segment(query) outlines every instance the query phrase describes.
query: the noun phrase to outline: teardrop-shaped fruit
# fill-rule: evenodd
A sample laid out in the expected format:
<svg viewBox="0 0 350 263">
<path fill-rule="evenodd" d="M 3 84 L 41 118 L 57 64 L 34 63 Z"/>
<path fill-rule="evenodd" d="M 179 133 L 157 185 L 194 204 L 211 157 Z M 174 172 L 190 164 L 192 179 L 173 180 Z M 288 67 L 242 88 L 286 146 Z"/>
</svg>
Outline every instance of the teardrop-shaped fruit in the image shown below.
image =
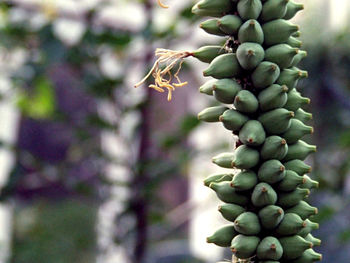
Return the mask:
<svg viewBox="0 0 350 263">
<path fill-rule="evenodd" d="M 238 216 L 244 212 L 245 212 L 245 209 L 242 207 L 238 205 L 234 204 L 223 204 L 218 207 L 218 210 L 226 220 L 233 222 Z"/>
<path fill-rule="evenodd" d="M 206 32 L 209 34 L 211 34 L 221 36 L 225 36 L 226 34 L 220 30 L 218 23 L 218 19 L 216 18 L 212 19 L 209 19 L 205 21 L 200 24 L 200 28 L 201 28 Z"/>
<path fill-rule="evenodd" d="M 214 0 L 216 1 L 210 0 L 202 0 L 195 4 L 192 9 L 192 13 L 193 13 L 200 16 L 206 16 L 221 17 L 223 14 L 228 13 L 233 10 L 233 5 L 234 5 L 233 1 L 229 0 Z"/>
<path fill-rule="evenodd" d="M 275 84 L 261 91 L 258 96 L 259 106 L 262 111 L 267 111 L 272 110 L 277 108 L 281 108 L 286 104 L 287 100 L 287 94 L 288 90 L 287 86 L 282 86 Z"/>
<path fill-rule="evenodd" d="M 283 254 L 282 258 L 289 260 L 291 259 L 295 259 L 301 256 L 306 249 L 312 248 L 312 243 L 297 235 L 293 235 L 295 236 L 285 237 L 279 238 L 279 240 L 283 248 Z"/>
<path fill-rule="evenodd" d="M 277 64 L 271 62 L 265 61 L 261 63 L 260 63 L 256 69 L 254 71 L 251 76 L 253 84 L 255 88 L 262 89 L 267 87 L 271 85 L 278 79 L 280 74 L 280 70 Z"/>
<path fill-rule="evenodd" d="M 280 235 L 284 236 L 293 235 L 297 234 L 301 230 L 306 226 L 305 222 L 301 219 L 299 215 L 292 213 L 286 213 L 283 219 L 276 229 L 275 232 Z"/>
<path fill-rule="evenodd" d="M 299 26 L 295 25 L 290 22 L 283 19 L 278 19 L 265 23 L 262 27 L 264 34 L 264 43 L 268 46 L 270 46 L 282 43 L 288 40 L 291 35 L 299 30 Z"/>
<path fill-rule="evenodd" d="M 296 68 L 293 68 L 289 69 L 284 69 L 279 76 L 276 83 L 280 85 L 285 85 L 291 90 L 295 88 L 299 80 L 307 77 L 308 75 L 307 71 L 302 71 Z"/>
<path fill-rule="evenodd" d="M 301 61 L 303 59 L 307 56 L 307 52 L 302 50 L 299 50 L 298 54 L 295 56 L 294 57 L 290 66 L 292 66 L 293 67 L 298 65 Z"/>
<path fill-rule="evenodd" d="M 257 99 L 253 93 L 247 90 L 242 90 L 240 91 L 239 91 L 235 98 L 234 103 L 235 108 L 239 111 L 243 113 L 253 113 L 257 111 L 259 104 Z"/>
<path fill-rule="evenodd" d="M 258 164 L 259 162 L 259 152 L 256 150 L 245 145 L 240 145 L 235 151 L 235 157 L 233 161 L 232 162 L 232 167 L 235 167 L 239 169 L 248 169 L 252 168 Z"/>
<path fill-rule="evenodd" d="M 221 31 L 225 33 L 230 35 L 235 34 L 237 33 L 239 29 L 242 24 L 242 21 L 240 17 L 235 15 L 228 15 L 224 16 L 218 20 L 218 25 Z"/>
<path fill-rule="evenodd" d="M 288 92 L 288 99 L 286 105 L 283 107 L 286 108 L 286 109 L 294 111 L 306 105 L 310 104 L 310 99 L 302 96 L 301 95 L 296 89 L 293 89 Z"/>
<path fill-rule="evenodd" d="M 231 203 L 239 205 L 245 205 L 249 199 L 245 196 L 237 193 L 235 189 L 230 186 L 230 182 L 221 182 L 219 183 L 212 183 L 208 186 L 215 191 L 219 199 L 226 203 Z"/>
<path fill-rule="evenodd" d="M 289 37 L 287 41 L 283 42 L 286 44 L 290 45 L 292 47 L 297 48 L 301 48 L 302 44 L 302 41 L 301 41 L 296 38 L 291 36 L 292 37 Z"/>
<path fill-rule="evenodd" d="M 262 182 L 266 182 L 272 184 L 280 181 L 285 177 L 286 171 L 285 173 L 285 168 L 282 163 L 278 160 L 273 159 L 275 160 L 269 160 L 263 163 L 260 167 L 258 171 L 258 177 Z"/>
<path fill-rule="evenodd" d="M 264 3 L 261 15 L 261 19 L 264 21 L 269 21 L 277 19 L 282 18 L 284 17 L 287 11 L 287 5 L 289 1 L 290 0 L 268 0 Z"/>
<path fill-rule="evenodd" d="M 248 42 L 247 42 L 240 45 L 239 46 L 236 52 L 237 54 L 237 58 L 242 68 L 247 69 L 245 70 L 250 70 L 255 68 L 263 61 L 265 53 L 264 50 L 260 44 Z"/>
<path fill-rule="evenodd" d="M 229 109 L 231 110 L 226 110 L 219 118 L 219 119 L 223 124 L 225 128 L 234 132 L 239 130 L 249 119 L 248 117 L 233 109 Z"/>
<path fill-rule="evenodd" d="M 278 136 L 271 136 L 267 137 L 260 151 L 261 158 L 264 160 L 268 160 L 272 159 L 281 160 L 286 156 L 288 150 L 288 146 L 285 140 L 282 138 Z"/>
<path fill-rule="evenodd" d="M 240 28 L 238 32 L 238 39 L 240 43 L 251 42 L 262 44 L 264 41 L 264 34 L 261 26 L 258 21 L 252 19 L 247 21 L 240 27 Z"/>
<path fill-rule="evenodd" d="M 232 179 L 231 183 L 231 187 L 233 187 L 238 191 L 244 191 L 252 189 L 256 185 L 258 181 L 257 176 L 255 172 L 248 170 L 244 170 L 246 171 L 242 171 L 234 176 Z"/>
<path fill-rule="evenodd" d="M 223 11 L 219 9 L 211 9 L 201 8 L 197 5 L 199 4 L 195 4 L 192 8 L 192 13 L 197 15 L 200 16 L 206 16 L 217 17 L 221 17 L 225 13 L 230 11 L 232 9 L 230 8 L 227 10 Z"/>
<path fill-rule="evenodd" d="M 258 146 L 264 143 L 266 137 L 264 129 L 260 122 L 256 120 L 248 120 L 243 126 L 239 133 L 239 138 L 242 143 L 251 146 Z"/>
<path fill-rule="evenodd" d="M 286 212 L 291 213 L 295 213 L 297 214 L 304 220 L 313 215 L 315 215 L 318 213 L 318 209 L 315 207 L 310 206 L 308 203 L 302 200 L 296 205 L 292 207 L 287 209 Z"/>
<path fill-rule="evenodd" d="M 232 79 L 221 79 L 214 82 L 213 86 L 214 94 L 215 98 L 220 102 L 224 103 L 231 104 L 234 102 L 235 97 L 240 90 L 242 89 L 241 85 L 237 83 L 238 82 Z"/>
<path fill-rule="evenodd" d="M 256 185 L 253 191 L 252 195 L 251 200 L 254 206 L 259 207 L 261 207 L 269 205 L 273 205 L 276 203 L 277 199 L 277 195 L 273 188 L 268 184 L 266 183 L 258 183 L 260 184 Z"/>
<path fill-rule="evenodd" d="M 314 246 L 320 246 L 321 244 L 321 240 L 317 238 L 315 238 L 312 234 L 308 234 L 305 238 L 305 240 L 306 240 L 313 243 Z"/>
<path fill-rule="evenodd" d="M 206 63 L 210 63 L 213 59 L 220 55 L 225 53 L 225 50 L 220 46 L 211 45 L 209 46 L 204 46 L 191 53 L 193 57 L 194 57 L 201 61 Z"/>
<path fill-rule="evenodd" d="M 289 161 L 294 159 L 305 160 L 307 156 L 311 153 L 316 152 L 317 149 L 316 146 L 307 144 L 307 143 L 301 140 L 300 140 L 295 143 L 290 145 L 289 144 L 288 152 L 284 159 L 285 162 Z"/>
<path fill-rule="evenodd" d="M 280 192 L 278 198 L 277 204 L 283 207 L 292 207 L 296 205 L 311 193 L 309 189 L 297 188 L 294 191 L 290 192 Z"/>
<path fill-rule="evenodd" d="M 211 76 L 218 79 L 227 78 L 233 78 L 237 76 L 241 73 L 241 68 L 237 59 L 235 53 L 229 53 L 221 55 L 218 56 L 210 63 L 208 68 L 203 72 L 204 76 Z"/>
<path fill-rule="evenodd" d="M 240 16 L 243 20 L 253 19 L 257 19 L 259 16 L 262 10 L 262 4 L 260 0 L 240 0 L 237 5 L 237 9 Z"/>
<path fill-rule="evenodd" d="M 235 154 L 232 152 L 224 152 L 226 153 L 221 153 L 217 155 L 212 158 L 212 162 L 221 167 L 226 168 L 232 168 L 232 162 L 235 158 Z"/>
<path fill-rule="evenodd" d="M 235 229 L 238 233 L 250 236 L 259 234 L 261 228 L 258 217 L 255 213 L 251 212 L 244 212 L 238 216 L 234 222 L 234 225 Z"/>
<path fill-rule="evenodd" d="M 293 118 L 291 121 L 291 125 L 289 129 L 283 134 L 281 136 L 289 143 L 287 144 L 291 144 L 295 143 L 304 136 L 313 133 L 313 127 L 305 125 L 304 123 L 297 119 Z"/>
<path fill-rule="evenodd" d="M 284 17 L 283 18 L 287 20 L 291 19 L 292 18 L 296 15 L 296 13 L 304 9 L 304 5 L 290 0 L 287 6 L 287 11 Z"/>
<path fill-rule="evenodd" d="M 227 181 L 232 181 L 233 175 L 234 174 L 229 174 L 217 173 L 219 174 L 214 174 L 210 175 L 206 178 L 204 180 L 204 185 L 208 187 L 209 187 L 210 183 L 217 182 L 215 183 Z"/>
<path fill-rule="evenodd" d="M 201 86 L 200 85 L 199 92 L 207 95 L 213 95 L 213 86 L 216 81 L 215 79 L 211 80 L 210 80 L 205 83 Z"/>
<path fill-rule="evenodd" d="M 231 245 L 231 250 L 235 255 L 236 257 L 241 258 L 248 258 L 254 255 L 256 251 L 258 245 L 260 241 L 260 238 L 255 236 L 238 235 L 232 240 Z"/>
<path fill-rule="evenodd" d="M 229 108 L 222 106 L 213 106 L 215 107 L 210 107 L 205 109 L 198 114 L 198 119 L 202 121 L 209 122 L 219 122 L 219 117 Z"/>
<path fill-rule="evenodd" d="M 295 172 L 300 175 L 303 175 L 307 173 L 310 173 L 312 169 L 311 166 L 310 166 L 306 164 L 301 160 L 290 160 L 292 161 L 285 162 L 284 165 L 287 170 L 291 170 Z"/>
<path fill-rule="evenodd" d="M 262 124 L 266 132 L 270 134 L 281 134 L 285 132 L 289 128 L 291 124 L 291 120 L 294 116 L 294 112 L 281 108 L 280 108 L 264 113 L 258 119 Z"/>
<path fill-rule="evenodd" d="M 282 257 L 283 251 L 282 247 L 280 243 L 277 238 L 271 236 L 267 236 L 260 242 L 257 248 L 257 256 L 259 259 L 272 260 L 278 260 Z"/>
<path fill-rule="evenodd" d="M 292 191 L 294 190 L 305 181 L 304 177 L 299 175 L 293 171 L 291 170 L 286 170 L 286 175 L 281 182 L 279 182 L 277 186 L 276 186 L 278 190 L 285 191 Z M 301 186 L 299 186 L 302 188 L 305 188 Z"/>
<path fill-rule="evenodd" d="M 284 212 L 282 208 L 278 206 L 272 205 L 268 205 L 259 211 L 259 218 L 262 226 L 267 229 L 274 229 L 282 220 L 284 216 Z"/>
<path fill-rule="evenodd" d="M 312 114 L 304 111 L 303 109 L 299 109 L 295 111 L 295 118 L 298 119 L 303 122 L 306 122 L 312 119 Z"/>
<path fill-rule="evenodd" d="M 227 225 L 222 227 L 216 231 L 215 232 L 214 234 L 208 237 L 207 238 L 207 243 L 213 243 L 219 246 L 224 247 L 230 247 L 232 239 L 238 234 L 235 229 L 233 225 L 231 224 L 232 225 Z"/>
<path fill-rule="evenodd" d="M 314 230 L 318 229 L 319 228 L 319 224 L 311 221 L 308 219 L 306 219 L 305 222 L 305 227 L 301 229 L 298 233 L 301 237 L 305 237 L 309 234 Z"/>
<path fill-rule="evenodd" d="M 322 260 L 322 256 L 321 254 L 316 252 L 312 249 L 306 249 L 303 254 L 298 258 L 291 261 L 289 262 L 292 263 L 312 263 L 317 261 L 321 261 Z"/>
<path fill-rule="evenodd" d="M 294 48 L 286 44 L 280 44 L 272 46 L 265 51 L 265 59 L 276 64 L 282 69 L 286 68 L 290 66 L 295 56 L 298 54 L 299 50 L 298 48 Z"/>
<path fill-rule="evenodd" d="M 303 177 L 304 181 L 303 182 L 300 186 L 302 188 L 306 188 L 311 189 L 320 187 L 319 186 L 319 182 L 316 181 L 311 179 L 309 176 L 305 175 Z"/>
</svg>

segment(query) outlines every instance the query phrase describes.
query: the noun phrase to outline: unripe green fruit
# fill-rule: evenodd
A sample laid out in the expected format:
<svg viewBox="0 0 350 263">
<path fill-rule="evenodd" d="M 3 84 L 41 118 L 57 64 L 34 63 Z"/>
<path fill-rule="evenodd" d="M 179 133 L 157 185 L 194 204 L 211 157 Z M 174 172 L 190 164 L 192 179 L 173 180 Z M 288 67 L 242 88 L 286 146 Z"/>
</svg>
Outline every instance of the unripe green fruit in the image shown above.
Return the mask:
<svg viewBox="0 0 350 263">
<path fill-rule="evenodd" d="M 297 235 L 292 236 L 279 238 L 279 240 L 283 248 L 283 254 L 282 258 L 289 260 L 291 259 L 295 259 L 301 256 L 306 249 L 312 248 L 312 243 Z"/>
<path fill-rule="evenodd" d="M 225 53 L 225 50 L 220 46 L 210 45 L 212 46 L 204 46 L 192 52 L 193 57 L 194 57 L 201 61 L 206 63 L 210 63 L 216 57 Z"/>
<path fill-rule="evenodd" d="M 277 108 L 281 108 L 286 104 L 287 100 L 287 94 L 288 90 L 287 86 L 282 86 L 275 84 L 261 91 L 258 96 L 259 106 L 262 111 L 267 111 L 272 110 Z"/>
<path fill-rule="evenodd" d="M 232 239 L 238 234 L 235 230 L 234 226 L 232 225 L 227 225 L 223 227 L 222 227 L 215 232 L 214 234 L 209 237 L 207 237 L 207 243 L 213 243 L 219 246 L 224 247 L 230 247 Z"/>
<path fill-rule="evenodd" d="M 286 44 L 279 44 L 273 46 L 269 48 L 265 51 L 265 59 L 276 64 L 282 69 L 286 68 L 290 66 L 295 56 L 298 54 L 299 50 L 298 48 L 293 48 L 290 46 Z"/>
<path fill-rule="evenodd" d="M 258 21 L 252 19 L 247 21 L 240 27 L 238 34 L 238 39 L 240 43 L 251 42 L 261 44 L 263 44 L 264 40 L 264 34 L 261 26 Z"/>
<path fill-rule="evenodd" d="M 209 19 L 205 21 L 200 24 L 200 28 L 201 28 L 206 32 L 210 34 L 221 36 L 225 36 L 226 34 L 220 30 L 218 23 L 218 19 L 214 18 L 216 19 Z"/>
<path fill-rule="evenodd" d="M 226 220 L 233 222 L 238 216 L 244 212 L 245 212 L 245 209 L 242 207 L 238 205 L 234 204 L 223 204 L 218 207 L 218 210 Z"/>
<path fill-rule="evenodd" d="M 317 238 L 315 238 L 312 234 L 308 234 L 305 238 L 305 240 L 306 240 L 313 243 L 314 246 L 320 246 L 321 244 L 321 240 Z"/>
<path fill-rule="evenodd" d="M 289 262 L 292 263 L 313 263 L 313 262 L 322 260 L 322 255 L 318 253 L 317 253 L 312 249 L 306 249 L 303 254 L 298 258 L 291 261 Z"/>
<path fill-rule="evenodd" d="M 284 216 L 284 212 L 282 208 L 274 205 L 268 205 L 259 211 L 259 218 L 262 226 L 267 229 L 274 229 L 282 220 Z"/>
<path fill-rule="evenodd" d="M 287 170 L 291 170 L 295 172 L 300 175 L 303 175 L 307 173 L 310 173 L 312 169 L 310 168 L 312 167 L 306 164 L 301 160 L 290 160 L 292 161 L 285 162 L 284 165 Z"/>
<path fill-rule="evenodd" d="M 261 63 L 260 63 L 256 69 L 254 71 L 251 76 L 253 84 L 255 88 L 262 89 L 267 87 L 271 85 L 278 79 L 280 74 L 280 70 L 277 64 L 271 62 L 265 61 Z"/>
<path fill-rule="evenodd" d="M 221 167 L 226 168 L 232 168 L 232 162 L 235 158 L 235 154 L 232 152 L 224 152 L 226 153 L 221 153 L 216 156 L 212 158 L 212 162 Z"/>
<path fill-rule="evenodd" d="M 314 230 L 318 229 L 319 228 L 319 224 L 311 221 L 308 219 L 306 219 L 305 222 L 305 227 L 298 232 L 298 235 L 302 236 L 300 237 L 305 237 L 309 234 Z"/>
<path fill-rule="evenodd" d="M 274 159 L 278 160 L 282 160 L 286 155 L 288 150 L 288 146 L 285 140 L 282 138 L 278 136 L 269 136 L 271 137 L 267 137 L 260 151 L 261 158 L 264 160 Z"/>
<path fill-rule="evenodd" d="M 288 92 L 288 99 L 286 105 L 283 107 L 289 110 L 295 111 L 300 108 L 306 105 L 310 104 L 310 99 L 305 97 L 302 97 L 300 93 L 295 89 L 293 89 Z"/>
<path fill-rule="evenodd" d="M 258 217 L 255 213 L 249 212 L 244 212 L 238 216 L 234 222 L 234 227 L 237 232 L 245 235 L 250 236 L 259 234 L 261 229 Z"/>
<path fill-rule="evenodd" d="M 210 63 L 208 68 L 203 72 L 204 76 L 211 76 L 218 79 L 227 78 L 233 78 L 237 76 L 241 73 L 241 68 L 236 57 L 236 53 L 229 53 L 221 55 L 218 56 Z"/>
<path fill-rule="evenodd" d="M 285 177 L 286 171 L 285 173 L 285 168 L 280 161 L 276 160 L 268 160 L 261 165 L 258 171 L 258 177 L 262 182 L 266 182 L 272 184 L 280 181 Z"/>
<path fill-rule="evenodd" d="M 248 117 L 235 110 L 231 109 L 230 110 L 226 110 L 219 118 L 219 119 L 223 124 L 225 128 L 234 132 L 239 130 L 249 119 Z"/>
<path fill-rule="evenodd" d="M 238 4 L 237 5 L 237 9 L 240 16 L 243 20 L 253 19 L 257 19 L 259 16 L 262 10 L 262 4 L 260 0 L 239 0 Z"/>
<path fill-rule="evenodd" d="M 250 120 L 245 123 L 239 133 L 239 138 L 242 143 L 251 146 L 258 146 L 262 144 L 265 140 L 266 137 L 264 129 L 261 124 L 261 123 L 255 120 Z"/>
<path fill-rule="evenodd" d="M 248 202 L 248 198 L 245 196 L 237 193 L 235 189 L 230 186 L 230 182 L 222 182 L 218 183 L 212 183 L 208 186 L 215 191 L 219 199 L 226 203 L 231 203 L 239 205 L 244 205 Z"/>
<path fill-rule="evenodd" d="M 264 21 L 269 21 L 277 19 L 282 18 L 285 16 L 287 9 L 287 5 L 289 0 L 269 0 L 264 3 L 262 11 L 261 18 Z"/>
<path fill-rule="evenodd" d="M 298 11 L 300 11 L 304 9 L 304 5 L 302 4 L 296 3 L 290 0 L 287 6 L 287 11 L 284 17 L 284 19 L 288 20 L 294 17 Z"/>
<path fill-rule="evenodd" d="M 237 58 L 240 64 L 243 69 L 250 70 L 255 68 L 263 61 L 265 54 L 264 50 L 260 44 L 248 42 L 239 45 L 239 46 L 236 52 L 237 54 Z"/>
<path fill-rule="evenodd" d="M 213 95 L 213 87 L 214 83 L 218 80 L 212 79 L 214 80 L 210 80 L 203 84 L 203 85 L 199 87 L 199 92 L 207 95 Z"/>
<path fill-rule="evenodd" d="M 313 127 L 305 125 L 304 123 L 297 119 L 293 118 L 291 121 L 291 125 L 289 129 L 283 134 L 281 136 L 289 143 L 287 144 L 291 144 L 295 143 L 304 136 L 313 133 Z"/>
<path fill-rule="evenodd" d="M 294 33 L 293 32 L 292 36 L 297 38 L 298 37 L 302 36 L 301 35 L 301 31 L 298 31 Z"/>
<path fill-rule="evenodd" d="M 217 17 L 221 17 L 224 13 L 229 12 L 231 8 L 225 11 L 223 11 L 219 9 L 218 10 L 212 9 L 210 9 L 200 8 L 197 3 L 196 5 L 193 6 L 191 12 L 192 10 L 192 13 L 197 15 L 200 16 L 206 16 Z"/>
<path fill-rule="evenodd" d="M 230 35 L 235 34 L 237 33 L 239 29 L 242 24 L 242 22 L 241 18 L 235 15 L 226 15 L 218 20 L 218 25 L 221 31 L 225 33 Z"/>
<path fill-rule="evenodd" d="M 236 257 L 241 258 L 248 258 L 254 255 L 256 251 L 258 245 L 260 241 L 260 238 L 255 236 L 236 235 L 238 236 L 234 237 L 231 243 L 231 250 L 235 255 Z"/>
<path fill-rule="evenodd" d="M 319 182 L 316 181 L 311 179 L 309 176 L 305 175 L 303 177 L 304 180 L 303 184 L 300 185 L 301 188 L 306 188 L 311 189 L 320 187 L 319 186 Z"/>
<path fill-rule="evenodd" d="M 272 260 L 278 260 L 282 257 L 283 251 L 283 249 L 280 243 L 276 238 L 271 236 L 267 236 L 260 242 L 257 248 L 257 256 L 259 259 Z"/>
<path fill-rule="evenodd" d="M 310 113 L 305 112 L 303 109 L 299 109 L 295 111 L 295 118 L 303 122 L 306 122 L 312 119 L 312 114 Z"/>
<path fill-rule="evenodd" d="M 192 13 L 193 13 L 200 16 L 206 16 L 221 17 L 223 14 L 228 13 L 232 10 L 233 10 L 233 1 L 229 0 L 215 0 L 217 1 L 209 0 L 202 0 L 196 4 L 192 9 Z"/>
<path fill-rule="evenodd" d="M 301 188 L 305 188 L 301 186 L 305 180 L 303 176 L 299 176 L 298 174 L 291 170 L 286 170 L 286 175 L 281 182 L 280 181 L 276 187 L 278 190 L 285 191 L 292 191 L 296 189 L 299 185 Z"/>
<path fill-rule="evenodd" d="M 233 187 L 237 190 L 235 191 L 244 191 L 252 189 L 258 182 L 257 176 L 254 172 L 249 170 L 244 170 L 246 171 L 241 171 L 241 172 L 237 174 L 232 178 L 231 187 Z"/>
<path fill-rule="evenodd" d="M 211 175 L 204 179 L 204 185 L 208 187 L 209 187 L 210 183 L 217 182 L 215 183 L 227 181 L 231 181 L 233 177 L 233 174 L 225 174 L 221 173 L 219 174 L 215 174 Z"/>
<path fill-rule="evenodd" d="M 306 226 L 305 222 L 301 219 L 299 215 L 292 213 L 286 213 L 283 219 L 276 229 L 275 232 L 278 234 L 283 236 L 294 235 L 296 234 Z"/>
<path fill-rule="evenodd" d="M 281 134 L 287 131 L 291 124 L 291 120 L 294 116 L 294 112 L 281 108 L 279 108 L 265 113 L 261 115 L 258 119 L 262 124 L 266 132 L 270 134 Z"/>
<path fill-rule="evenodd" d="M 286 44 L 290 45 L 292 47 L 297 48 L 301 48 L 302 44 L 302 41 L 299 40 L 294 37 L 290 36 L 292 37 L 289 37 L 287 41 L 283 42 Z"/>
<path fill-rule="evenodd" d="M 288 40 L 291 35 L 299 30 L 299 26 L 293 24 L 283 19 L 278 19 L 265 23 L 262 27 L 264 34 L 264 43 L 268 46 L 270 46 L 282 43 Z"/>
<path fill-rule="evenodd" d="M 217 100 L 223 103 L 232 104 L 234 101 L 235 97 L 240 90 L 242 89 L 240 84 L 238 84 L 236 80 L 230 79 L 221 79 L 216 81 L 213 85 L 214 95 Z"/>
<path fill-rule="evenodd" d="M 235 157 L 233 161 L 232 162 L 232 168 L 235 167 L 241 169 L 249 169 L 254 167 L 258 164 L 259 160 L 259 152 L 256 150 L 247 146 L 243 145 L 240 145 L 235 151 Z"/>
<path fill-rule="evenodd" d="M 198 114 L 198 119 L 202 121 L 209 122 L 219 122 L 219 117 L 229 108 L 222 106 L 216 106 L 214 107 L 210 107 L 205 109 Z"/>
<path fill-rule="evenodd" d="M 264 183 L 258 183 L 260 184 L 256 185 L 253 191 L 252 195 L 251 200 L 254 206 L 259 207 L 261 207 L 269 205 L 273 205 L 276 203 L 277 199 L 277 195 L 273 188 L 268 184 Z"/>
<path fill-rule="evenodd" d="M 294 57 L 290 66 L 295 67 L 293 66 L 297 66 L 301 61 L 301 60 L 307 56 L 307 52 L 302 50 L 299 50 L 298 54 L 294 56 Z"/>
<path fill-rule="evenodd" d="M 235 108 L 239 111 L 243 113 L 252 113 L 256 112 L 259 106 L 258 100 L 257 99 L 253 93 L 247 90 L 243 90 L 239 91 L 235 98 L 234 103 Z"/>
<path fill-rule="evenodd" d="M 302 71 L 294 67 L 295 68 L 288 69 L 284 69 L 281 73 L 276 83 L 280 85 L 286 85 L 289 89 L 290 91 L 295 88 L 299 80 L 308 76 L 308 74 L 306 71 Z"/>
<path fill-rule="evenodd" d="M 289 145 L 288 152 L 284 159 L 285 162 L 289 161 L 294 159 L 305 160 L 307 156 L 311 153 L 316 152 L 316 146 L 307 144 L 307 143 L 301 140 L 300 140 L 294 144 Z"/>
<path fill-rule="evenodd" d="M 310 206 L 307 202 L 303 201 L 300 201 L 298 204 L 286 210 L 287 213 L 293 213 L 297 214 L 304 220 L 313 215 L 316 215 L 318 212 L 317 208 Z"/>
<path fill-rule="evenodd" d="M 290 192 L 283 192 L 279 193 L 277 204 L 283 207 L 292 207 L 296 205 L 311 193 L 309 189 L 296 188 L 294 191 Z"/>
</svg>

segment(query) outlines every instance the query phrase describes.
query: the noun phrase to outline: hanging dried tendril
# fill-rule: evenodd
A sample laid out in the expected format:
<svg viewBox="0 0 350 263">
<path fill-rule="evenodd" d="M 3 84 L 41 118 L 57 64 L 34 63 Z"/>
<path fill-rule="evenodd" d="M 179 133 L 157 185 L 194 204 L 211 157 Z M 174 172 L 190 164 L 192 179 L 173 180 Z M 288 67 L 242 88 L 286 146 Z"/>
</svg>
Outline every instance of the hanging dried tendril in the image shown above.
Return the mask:
<svg viewBox="0 0 350 263">
<path fill-rule="evenodd" d="M 169 6 L 164 4 L 164 2 L 163 4 L 161 0 L 157 0 L 159 6 L 163 8 L 169 8 Z"/>
</svg>

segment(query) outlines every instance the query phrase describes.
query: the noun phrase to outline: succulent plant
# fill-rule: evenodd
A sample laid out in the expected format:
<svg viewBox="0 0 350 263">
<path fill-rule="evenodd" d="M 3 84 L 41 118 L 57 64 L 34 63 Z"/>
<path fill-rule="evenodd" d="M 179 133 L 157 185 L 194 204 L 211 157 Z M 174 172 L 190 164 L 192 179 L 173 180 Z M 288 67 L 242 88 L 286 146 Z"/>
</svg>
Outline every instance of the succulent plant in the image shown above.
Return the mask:
<svg viewBox="0 0 350 263">
<path fill-rule="evenodd" d="M 296 38 L 300 35 L 299 27 L 289 21 L 304 6 L 289 0 L 200 0 L 192 9 L 193 13 L 201 16 L 212 17 L 201 23 L 200 27 L 208 33 L 227 38 L 225 46 L 205 46 L 193 52 L 177 52 L 166 50 L 158 50 L 159 58 L 148 76 L 152 74 L 157 81 L 149 87 L 161 91 L 168 88 L 170 100 L 175 87 L 186 85 L 175 76 L 179 83 L 172 83 L 165 78 L 175 64 L 187 57 L 192 56 L 208 64 L 202 75 L 213 78 L 199 88 L 201 93 L 211 96 L 224 105 L 206 108 L 197 115 L 199 119 L 206 122 L 220 122 L 237 137 L 237 146 L 233 152 L 220 153 L 211 160 L 220 167 L 231 169 L 240 169 L 239 174 L 233 170 L 227 174 L 215 174 L 205 179 L 205 185 L 215 191 L 218 197 L 224 204 L 219 206 L 219 211 L 225 219 L 231 222 L 207 238 L 207 242 L 230 248 L 238 262 L 280 262 L 309 263 L 321 260 L 321 254 L 315 252 L 312 248 L 321 244 L 320 240 L 311 235 L 311 231 L 318 228 L 318 224 L 310 221 L 309 217 L 317 213 L 317 209 L 309 205 L 306 201 L 311 189 L 317 187 L 318 183 L 306 175 L 312 168 L 303 162 L 309 155 L 316 151 L 316 147 L 301 140 L 305 135 L 313 133 L 313 128 L 304 124 L 312 118 L 311 114 L 304 111 L 302 107 L 310 103 L 310 99 L 303 97 L 297 89 L 298 81 L 308 76 L 307 72 L 295 67 L 306 55 L 305 51 L 300 50 L 301 42 Z M 173 61 L 164 69 L 160 71 L 158 63 Z"/>
</svg>

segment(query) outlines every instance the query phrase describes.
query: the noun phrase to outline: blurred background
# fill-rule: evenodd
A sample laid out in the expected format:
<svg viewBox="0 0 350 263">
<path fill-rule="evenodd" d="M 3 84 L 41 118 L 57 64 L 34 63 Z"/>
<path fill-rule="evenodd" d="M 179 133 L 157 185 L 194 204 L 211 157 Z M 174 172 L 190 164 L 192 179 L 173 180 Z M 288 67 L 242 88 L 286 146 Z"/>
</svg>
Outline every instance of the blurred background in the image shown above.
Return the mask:
<svg viewBox="0 0 350 263">
<path fill-rule="evenodd" d="M 177 89 L 171 102 L 167 102 L 166 95 L 151 91 L 144 86 L 137 89 L 133 88 L 154 62 L 153 52 L 158 47 L 176 50 L 194 50 L 205 44 L 222 43 L 223 39 L 207 35 L 197 27 L 202 20 L 189 12 L 194 2 L 185 0 L 164 0 L 170 9 L 162 9 L 152 0 L 14 0 L 0 1 L 0 262 L 27 263 L 111 263 L 158 263 L 213 262 L 224 258 L 230 261 L 230 252 L 205 243 L 205 237 L 211 234 L 215 228 L 225 223 L 217 211 L 218 201 L 213 192 L 203 186 L 202 179 L 219 169 L 209 161 L 217 152 L 232 150 L 233 138 L 220 124 L 198 124 L 196 113 L 215 102 L 196 91 L 205 80 L 201 72 L 207 66 L 192 59 L 186 60 L 180 78 L 189 82 L 188 86 Z M 302 67 L 309 71 L 309 78 L 301 83 L 304 94 L 311 98 L 312 103 L 307 110 L 313 112 L 315 133 L 307 141 L 318 145 L 318 153 L 307 160 L 314 167 L 312 176 L 321 182 L 320 188 L 311 195 L 311 203 L 320 209 L 316 219 L 322 226 L 314 235 L 322 239 L 324 244 L 316 251 L 324 253 L 324 262 L 348 262 L 350 255 L 350 127 L 350 3 L 346 0 L 299 0 L 305 3 L 305 11 L 297 15 L 295 22 L 301 25 L 303 46 L 309 54 Z"/>
</svg>

